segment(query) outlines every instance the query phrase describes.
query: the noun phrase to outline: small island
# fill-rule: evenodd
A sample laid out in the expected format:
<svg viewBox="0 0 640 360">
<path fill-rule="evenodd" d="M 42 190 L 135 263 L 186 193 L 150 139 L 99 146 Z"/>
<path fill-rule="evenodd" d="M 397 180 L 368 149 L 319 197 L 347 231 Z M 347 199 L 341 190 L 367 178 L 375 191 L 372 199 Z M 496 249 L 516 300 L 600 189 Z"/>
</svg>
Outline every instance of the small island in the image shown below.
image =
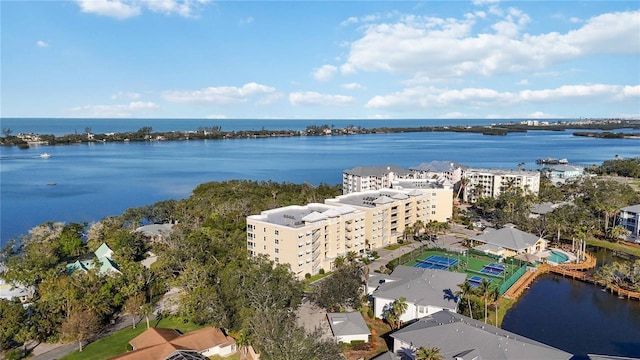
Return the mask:
<svg viewBox="0 0 640 360">
<path fill-rule="evenodd" d="M 50 134 L 26 134 L 20 133 L 13 135 L 13 129 L 2 129 L 3 135 L 0 139 L 0 146 L 16 146 L 23 148 L 40 145 L 64 145 L 85 143 L 118 142 L 172 141 L 258 138 L 304 136 L 340 136 L 370 134 L 403 133 L 412 132 L 448 132 L 475 133 L 490 136 L 505 136 L 511 133 L 524 133 L 528 131 L 565 131 L 569 129 L 576 129 L 608 131 L 618 129 L 640 129 L 640 120 L 624 119 L 590 119 L 586 120 L 549 121 L 525 120 L 518 122 L 494 123 L 489 125 L 467 126 L 463 125 L 451 126 L 389 127 L 364 128 L 359 126 L 350 125 L 342 128 L 336 128 L 332 125 L 326 124 L 320 126 L 310 125 L 304 130 L 264 129 L 257 130 L 223 131 L 220 126 L 202 127 L 195 130 L 185 131 L 166 131 L 162 132 L 154 131 L 151 126 L 145 126 L 133 132 L 111 133 L 93 133 L 90 128 L 85 128 L 84 132 L 57 136 Z M 609 132 L 575 132 L 574 135 L 608 138 L 638 138 L 640 134 L 616 134 Z"/>
</svg>

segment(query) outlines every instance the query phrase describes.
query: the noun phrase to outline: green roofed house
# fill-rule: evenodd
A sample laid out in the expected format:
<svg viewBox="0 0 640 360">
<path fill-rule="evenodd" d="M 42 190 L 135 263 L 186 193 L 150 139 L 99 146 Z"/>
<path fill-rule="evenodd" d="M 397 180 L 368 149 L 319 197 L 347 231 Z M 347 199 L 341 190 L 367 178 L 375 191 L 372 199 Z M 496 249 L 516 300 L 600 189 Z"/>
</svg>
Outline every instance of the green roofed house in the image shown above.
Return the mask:
<svg viewBox="0 0 640 360">
<path fill-rule="evenodd" d="M 86 254 L 79 257 L 75 262 L 69 263 L 66 266 L 67 275 L 70 275 L 79 270 L 86 272 L 95 268 L 99 263 L 98 273 L 101 275 L 109 275 L 115 273 L 120 273 L 117 264 L 111 259 L 113 252 L 105 242 L 92 254 Z"/>
</svg>

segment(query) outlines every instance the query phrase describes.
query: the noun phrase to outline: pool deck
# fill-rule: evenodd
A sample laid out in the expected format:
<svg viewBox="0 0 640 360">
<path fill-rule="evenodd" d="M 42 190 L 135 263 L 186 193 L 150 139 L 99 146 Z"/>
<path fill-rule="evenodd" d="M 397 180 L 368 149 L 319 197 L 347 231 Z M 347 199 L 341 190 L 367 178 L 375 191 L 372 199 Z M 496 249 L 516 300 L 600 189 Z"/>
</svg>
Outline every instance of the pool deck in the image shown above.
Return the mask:
<svg viewBox="0 0 640 360">
<path fill-rule="evenodd" d="M 550 256 L 552 255 L 552 251 L 563 254 L 564 255 L 568 257 L 568 259 L 566 263 L 574 263 L 577 259 L 577 257 L 573 254 L 559 248 L 550 248 L 546 250 L 534 254 L 542 259 L 545 259 Z M 547 260 L 548 263 L 552 265 L 559 265 L 561 264 L 551 261 Z"/>
</svg>

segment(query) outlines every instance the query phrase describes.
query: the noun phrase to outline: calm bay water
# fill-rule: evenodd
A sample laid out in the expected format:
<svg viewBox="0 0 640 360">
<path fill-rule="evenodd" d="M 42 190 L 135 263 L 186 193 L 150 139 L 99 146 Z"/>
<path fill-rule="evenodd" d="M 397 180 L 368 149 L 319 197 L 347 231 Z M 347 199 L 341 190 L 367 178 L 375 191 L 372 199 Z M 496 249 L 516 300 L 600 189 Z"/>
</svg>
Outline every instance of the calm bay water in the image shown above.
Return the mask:
<svg viewBox="0 0 640 360">
<path fill-rule="evenodd" d="M 109 215 L 118 215 L 130 207 L 146 205 L 162 200 L 186 198 L 199 183 L 235 179 L 262 180 L 299 183 L 341 183 L 343 169 L 364 166 L 393 164 L 408 167 L 435 160 L 450 160 L 476 167 L 513 169 L 523 161 L 527 169 L 536 169 L 535 159 L 546 157 L 567 158 L 574 164 L 599 164 L 618 155 L 622 157 L 640 156 L 640 141 L 624 139 L 596 139 L 572 136 L 570 132 L 531 131 L 503 136 L 486 136 L 468 133 L 409 133 L 344 136 L 131 143 L 112 143 L 30 148 L 25 150 L 0 146 L 0 244 L 25 233 L 32 227 L 47 221 L 93 222 Z M 505 319 L 504 328 L 579 355 L 589 352 L 613 355 L 640 356 L 640 303 L 621 300 L 602 292 L 596 287 L 560 278 L 546 277 L 537 281 Z M 68 134 L 89 127 L 97 133 L 134 131 L 144 126 L 151 126 L 155 131 L 192 130 L 205 126 L 221 126 L 223 131 L 261 129 L 280 129 L 303 130 L 309 125 L 333 124 L 337 128 L 352 125 L 366 127 L 409 127 L 439 125 L 487 125 L 487 120 L 389 120 L 191 120 L 17 119 L 1 119 L 1 128 L 11 128 L 13 133 Z M 38 157 L 43 151 L 52 154 L 48 160 Z"/>
<path fill-rule="evenodd" d="M 620 299 L 615 295 L 602 291 L 600 287 L 555 275 L 545 275 L 536 281 L 504 318 L 502 325 L 504 329 L 553 346 L 574 354 L 580 359 L 587 359 L 585 354 L 593 354 L 640 357 L 640 301 Z"/>
<path fill-rule="evenodd" d="M 0 147 L 1 170 L 0 199 L 0 242 L 4 243 L 11 238 L 24 234 L 32 227 L 47 221 L 92 222 L 107 216 L 121 214 L 127 207 L 140 206 L 171 198 L 178 199 L 188 197 L 195 186 L 203 182 L 241 179 L 338 184 L 344 169 L 362 166 L 393 164 L 408 167 L 435 160 L 452 160 L 476 167 L 513 169 L 523 161 L 526 168 L 537 168 L 534 159 L 544 157 L 568 158 L 572 162 L 584 164 L 598 164 L 615 156 L 639 156 L 640 142 L 635 140 L 574 137 L 571 132 L 531 131 L 503 136 L 487 136 L 469 133 L 407 133 L 342 136 L 273 138 L 167 142 L 85 144 L 65 146 L 43 146 L 22 150 L 15 147 Z M 232 123 L 238 129 L 261 128 L 259 120 L 171 120 L 39 119 L 2 119 L 2 128 L 11 128 L 13 132 L 55 133 L 62 128 L 90 126 L 94 131 L 120 132 L 148 125 L 156 129 L 190 129 L 222 123 L 223 130 Z M 430 120 L 395 120 L 391 121 L 335 120 L 336 127 L 352 124 L 356 126 L 421 126 Z M 266 128 L 304 129 L 311 120 L 268 120 L 261 123 Z M 38 155 L 44 152 L 51 154 L 50 159 L 41 159 Z M 441 125 L 443 121 L 433 120 L 433 125 Z M 314 120 L 319 124 L 330 123 L 324 120 Z"/>
</svg>

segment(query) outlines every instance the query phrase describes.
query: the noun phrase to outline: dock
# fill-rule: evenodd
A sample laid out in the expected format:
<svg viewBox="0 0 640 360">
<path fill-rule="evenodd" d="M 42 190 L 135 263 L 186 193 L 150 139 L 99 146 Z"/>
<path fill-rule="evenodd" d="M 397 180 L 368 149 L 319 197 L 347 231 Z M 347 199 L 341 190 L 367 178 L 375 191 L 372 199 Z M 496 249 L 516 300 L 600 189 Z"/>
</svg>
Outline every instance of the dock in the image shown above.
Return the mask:
<svg viewBox="0 0 640 360">
<path fill-rule="evenodd" d="M 527 271 L 503 296 L 509 299 L 517 299 L 528 289 L 538 276 L 547 273 L 553 273 L 595 285 L 601 286 L 609 291 L 613 294 L 629 299 L 640 300 L 640 292 L 635 292 L 621 288 L 613 284 L 608 284 L 604 281 L 595 279 L 592 275 L 585 271 L 594 269 L 596 265 L 596 258 L 589 253 L 585 253 L 585 261 L 573 264 L 562 264 L 554 266 L 546 263 L 541 265 L 534 269 Z"/>
</svg>

